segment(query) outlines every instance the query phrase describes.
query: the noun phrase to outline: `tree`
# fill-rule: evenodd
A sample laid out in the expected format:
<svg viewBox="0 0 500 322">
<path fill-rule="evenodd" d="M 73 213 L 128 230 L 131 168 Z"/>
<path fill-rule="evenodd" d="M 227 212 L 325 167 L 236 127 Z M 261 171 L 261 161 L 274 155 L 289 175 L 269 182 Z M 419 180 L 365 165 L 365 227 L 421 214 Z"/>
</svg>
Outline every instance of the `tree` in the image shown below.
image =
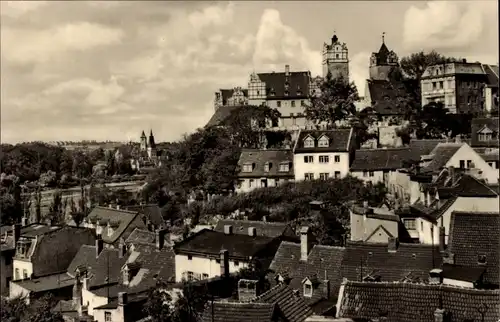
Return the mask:
<svg viewBox="0 0 500 322">
<path fill-rule="evenodd" d="M 64 320 L 59 312 L 52 312 L 51 310 L 55 303 L 54 299 L 49 296 L 45 296 L 37 300 L 32 301 L 28 307 L 25 298 L 19 297 L 9 299 L 1 298 L 1 321 L 14 322 L 28 321 L 33 322 L 63 322 Z"/>
<path fill-rule="evenodd" d="M 146 315 L 150 317 L 152 322 L 173 322 L 173 310 L 172 299 L 170 295 L 159 284 L 155 289 L 151 290 L 149 294 L 148 300 L 144 306 L 143 310 Z"/>
<path fill-rule="evenodd" d="M 66 203 L 67 198 L 63 201 L 61 192 L 57 189 L 53 194 L 53 199 L 49 209 L 48 219 L 51 220 L 52 223 L 56 225 L 61 225 L 65 223 L 65 216 L 67 204 Z"/>
<path fill-rule="evenodd" d="M 306 118 L 316 122 L 325 122 L 330 126 L 334 126 L 335 122 L 340 121 L 347 120 L 356 113 L 356 108 L 354 103 L 359 100 L 358 92 L 356 87 L 353 82 L 350 83 L 341 77 L 337 78 L 333 78 L 330 72 L 320 86 L 321 94 L 317 97 L 313 97 L 309 106 L 306 106 L 305 110 Z"/>
<path fill-rule="evenodd" d="M 416 135 L 418 139 L 439 139 L 447 137 L 449 133 L 451 124 L 450 123 L 451 119 L 448 111 L 441 102 L 435 103 L 435 101 L 423 106 L 421 113 L 420 111 L 418 119 L 415 123 L 416 127 Z"/>
</svg>

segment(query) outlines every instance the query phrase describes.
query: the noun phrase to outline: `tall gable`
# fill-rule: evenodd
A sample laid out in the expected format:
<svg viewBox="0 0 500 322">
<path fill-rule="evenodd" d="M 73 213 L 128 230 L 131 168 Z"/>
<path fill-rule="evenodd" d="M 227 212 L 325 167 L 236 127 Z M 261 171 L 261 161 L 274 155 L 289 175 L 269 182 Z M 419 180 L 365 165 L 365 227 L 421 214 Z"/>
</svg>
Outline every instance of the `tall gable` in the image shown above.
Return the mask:
<svg viewBox="0 0 500 322">
<path fill-rule="evenodd" d="M 498 133 L 499 133 L 499 117 L 494 117 L 490 118 L 476 118 L 472 120 L 471 125 L 471 147 L 499 147 L 499 140 L 498 142 L 499 137 Z M 480 136 L 480 131 L 484 129 L 487 128 L 492 131 L 492 135 L 487 140 Z"/>
</svg>

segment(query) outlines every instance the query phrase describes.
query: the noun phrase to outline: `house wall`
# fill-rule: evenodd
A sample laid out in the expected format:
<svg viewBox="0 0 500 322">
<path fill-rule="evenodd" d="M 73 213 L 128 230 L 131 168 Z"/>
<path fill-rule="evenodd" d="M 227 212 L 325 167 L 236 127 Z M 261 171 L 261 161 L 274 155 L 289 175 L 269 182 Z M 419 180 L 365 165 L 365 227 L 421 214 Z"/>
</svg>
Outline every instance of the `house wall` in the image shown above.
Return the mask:
<svg viewBox="0 0 500 322">
<path fill-rule="evenodd" d="M 365 183 L 370 182 L 374 184 L 381 182 L 384 182 L 384 172 L 382 171 L 353 171 L 349 173 L 353 176 L 357 178 L 365 182 Z"/>
<path fill-rule="evenodd" d="M 13 260 L 12 269 L 12 279 L 16 281 L 16 277 L 15 273 L 17 268 L 19 272 L 19 279 L 23 279 L 23 270 L 26 270 L 28 278 L 29 277 L 33 274 L 33 264 L 32 262 L 28 260 L 15 259 Z"/>
<path fill-rule="evenodd" d="M 88 290 L 84 289 L 82 289 L 82 302 L 84 306 L 88 306 L 88 314 L 90 315 L 94 315 L 94 308 L 104 305 L 108 303 L 108 299 L 105 297 L 100 297 L 95 295 L 95 294 Z"/>
<path fill-rule="evenodd" d="M 11 282 L 9 286 L 9 298 L 12 299 L 19 297 L 25 297 L 26 299 L 26 303 L 29 304 L 30 300 L 30 296 L 29 298 L 30 293 L 28 290 L 22 287 L 16 283 Z"/>
<path fill-rule="evenodd" d="M 471 282 L 462 281 L 453 279 L 443 278 L 443 284 L 448 285 L 450 285 L 460 287 L 470 288 L 474 288 L 474 284 Z"/>
<path fill-rule="evenodd" d="M 410 176 L 405 173 L 397 171 L 391 171 L 388 175 L 388 180 L 386 185 L 390 194 L 397 195 L 401 199 L 406 199 L 410 203 L 415 202 L 420 196 L 420 187 L 418 182 L 414 182 L 410 180 Z"/>
<path fill-rule="evenodd" d="M 217 262 L 218 258 L 213 257 L 211 258 L 207 257 L 195 256 L 193 254 L 192 259 L 188 259 L 188 255 L 182 254 L 176 254 L 175 259 L 176 281 L 178 282 L 182 281 L 183 273 L 190 271 L 196 274 L 201 274 L 199 275 L 207 274 L 209 279 L 210 278 L 222 275 L 221 274 L 221 264 Z M 250 263 L 242 261 L 237 261 L 237 266 L 234 259 L 229 259 L 229 272 L 232 273 L 238 272 L 242 268 L 246 268 Z"/>
<path fill-rule="evenodd" d="M 468 145 L 464 144 L 450 159 L 446 164 L 446 167 L 453 166 L 456 168 L 460 168 L 460 160 L 464 160 L 467 167 L 467 160 L 471 160 L 474 165 L 474 168 L 482 171 L 481 177 L 483 178 L 490 184 L 498 183 L 499 176 L 499 172 L 491 167 L 481 156 Z"/>
<path fill-rule="evenodd" d="M 293 177 L 287 178 L 278 178 L 262 177 L 260 178 L 239 178 L 239 181 L 235 188 L 236 193 L 242 193 L 251 191 L 257 188 L 265 187 L 262 184 L 262 180 L 267 179 L 267 187 L 274 187 L 287 182 L 293 181 Z"/>
<path fill-rule="evenodd" d="M 13 260 L 14 250 L 9 250 L 1 252 L 0 265 L 0 295 L 8 295 L 9 291 L 9 282 L 12 278 L 13 274 Z"/>
<path fill-rule="evenodd" d="M 314 173 L 314 179 L 320 179 L 320 173 L 329 173 L 329 177 L 333 179 L 335 171 L 340 171 L 340 177 L 344 177 L 348 175 L 349 171 L 350 161 L 349 153 L 345 152 L 327 152 L 323 153 L 304 153 L 294 154 L 294 168 L 295 180 L 304 180 L 305 177 L 305 173 Z M 319 163 L 319 156 L 329 156 L 329 163 Z M 304 163 L 304 156 L 313 156 L 313 163 Z M 341 157 L 339 162 L 335 162 L 333 158 L 337 155 Z"/>
<path fill-rule="evenodd" d="M 93 313 L 94 321 L 101 322 L 107 322 L 105 319 L 105 313 L 107 312 L 111 313 L 111 321 L 116 322 L 125 322 L 125 316 L 124 307 L 119 305 L 116 309 L 102 309 L 94 310 Z"/>
<path fill-rule="evenodd" d="M 382 220 L 373 218 L 369 218 L 363 215 L 356 214 L 351 211 L 351 241 L 368 241 L 367 238 L 381 225 L 391 233 L 394 237 L 398 237 L 398 223 L 394 221 Z M 370 242 L 387 242 L 387 235 L 384 231 L 380 231 L 381 235 L 379 237 L 378 232 L 370 238 Z"/>
</svg>

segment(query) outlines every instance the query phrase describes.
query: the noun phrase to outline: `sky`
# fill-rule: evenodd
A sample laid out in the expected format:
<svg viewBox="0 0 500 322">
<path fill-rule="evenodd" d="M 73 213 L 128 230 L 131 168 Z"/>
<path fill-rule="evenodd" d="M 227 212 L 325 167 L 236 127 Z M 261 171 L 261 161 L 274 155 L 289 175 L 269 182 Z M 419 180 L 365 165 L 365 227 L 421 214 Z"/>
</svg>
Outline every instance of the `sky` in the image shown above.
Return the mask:
<svg viewBox="0 0 500 322">
<path fill-rule="evenodd" d="M 246 87 L 251 72 L 283 71 L 286 63 L 292 71 L 310 70 L 314 77 L 321 74 L 321 50 L 324 42 L 329 42 L 334 32 L 349 48 L 350 76 L 363 97 L 370 54 L 380 48 L 382 31 L 387 45 L 401 57 L 413 52 L 436 50 L 442 54 L 498 65 L 498 9 L 496 0 L 440 2 L 410 1 L 348 1 L 293 2 L 271 1 L 227 2 L 205 1 L 164 2 L 158 1 L 88 1 L 1 1 L 1 133 L 0 142 L 11 143 L 27 141 L 97 140 L 138 141 L 141 131 L 153 130 L 157 142 L 178 140 L 185 134 L 204 126 L 214 112 L 214 92 L 221 88 Z"/>
</svg>

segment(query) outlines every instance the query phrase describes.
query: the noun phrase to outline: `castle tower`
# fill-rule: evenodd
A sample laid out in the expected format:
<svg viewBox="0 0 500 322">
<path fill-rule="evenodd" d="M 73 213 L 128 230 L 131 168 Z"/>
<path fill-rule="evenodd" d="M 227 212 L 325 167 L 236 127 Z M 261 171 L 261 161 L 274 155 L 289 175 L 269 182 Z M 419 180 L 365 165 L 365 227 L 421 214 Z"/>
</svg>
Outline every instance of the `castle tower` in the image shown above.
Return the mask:
<svg viewBox="0 0 500 322">
<path fill-rule="evenodd" d="M 140 150 L 142 151 L 146 151 L 148 145 L 147 142 L 147 138 L 144 131 L 143 130 L 140 138 Z"/>
<path fill-rule="evenodd" d="M 398 58 L 396 54 L 391 50 L 389 50 L 385 44 L 385 31 L 382 35 L 382 44 L 378 52 L 379 53 L 372 53 L 370 60 L 369 75 L 371 80 L 388 80 L 388 76 L 393 69 L 398 67 Z"/>
<path fill-rule="evenodd" d="M 156 157 L 156 146 L 153 133 L 151 128 L 147 150 L 148 156 L 150 159 Z"/>
<path fill-rule="evenodd" d="M 343 76 L 347 81 L 349 77 L 348 54 L 348 49 L 345 43 L 340 43 L 334 31 L 334 34 L 331 40 L 331 44 L 324 43 L 322 52 L 323 60 L 322 64 L 323 66 L 323 77 L 326 77 L 329 71 L 331 73 L 333 78 Z"/>
</svg>

